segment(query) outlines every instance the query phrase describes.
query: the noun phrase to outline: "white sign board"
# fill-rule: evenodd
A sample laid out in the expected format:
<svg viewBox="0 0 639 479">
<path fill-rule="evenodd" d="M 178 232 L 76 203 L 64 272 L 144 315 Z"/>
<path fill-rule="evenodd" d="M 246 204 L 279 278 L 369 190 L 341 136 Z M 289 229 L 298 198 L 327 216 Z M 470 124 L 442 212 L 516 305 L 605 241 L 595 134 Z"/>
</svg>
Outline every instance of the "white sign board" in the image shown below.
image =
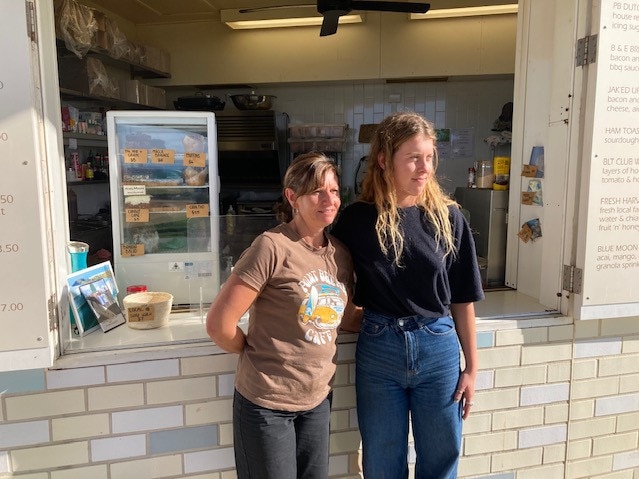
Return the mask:
<svg viewBox="0 0 639 479">
<path fill-rule="evenodd" d="M 37 96 L 34 79 L 38 75 L 32 64 L 32 44 L 27 31 L 26 1 L 22 0 L 2 0 L 0 20 L 0 143 L 0 323 L 0 352 L 47 347 L 49 341 L 47 323 L 43 318 L 48 318 L 47 295 L 43 232 L 43 200 L 38 133 L 38 115 L 34 107 Z"/>
<path fill-rule="evenodd" d="M 600 317 L 616 316 L 630 304 L 639 302 L 639 36 L 639 3 L 635 1 L 605 1 L 600 4 L 601 12 L 596 69 L 597 75 L 592 140 L 592 150 L 588 209 L 589 213 L 585 254 L 584 283 L 582 294 L 582 306 L 617 305 L 611 308 L 593 308 Z"/>
</svg>

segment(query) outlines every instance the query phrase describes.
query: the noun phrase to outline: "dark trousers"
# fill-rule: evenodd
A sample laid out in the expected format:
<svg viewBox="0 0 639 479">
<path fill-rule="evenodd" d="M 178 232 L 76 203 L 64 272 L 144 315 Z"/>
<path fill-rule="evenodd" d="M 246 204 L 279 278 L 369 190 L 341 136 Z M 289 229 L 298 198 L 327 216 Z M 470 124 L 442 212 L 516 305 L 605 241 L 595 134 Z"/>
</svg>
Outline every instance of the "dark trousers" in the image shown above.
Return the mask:
<svg viewBox="0 0 639 479">
<path fill-rule="evenodd" d="M 237 475 L 238 479 L 327 479 L 328 473 L 329 434 L 330 412 L 330 395 L 318 406 L 312 410 L 295 412 L 272 410 L 254 404 L 235 391 L 233 407 L 234 444 Z"/>
</svg>

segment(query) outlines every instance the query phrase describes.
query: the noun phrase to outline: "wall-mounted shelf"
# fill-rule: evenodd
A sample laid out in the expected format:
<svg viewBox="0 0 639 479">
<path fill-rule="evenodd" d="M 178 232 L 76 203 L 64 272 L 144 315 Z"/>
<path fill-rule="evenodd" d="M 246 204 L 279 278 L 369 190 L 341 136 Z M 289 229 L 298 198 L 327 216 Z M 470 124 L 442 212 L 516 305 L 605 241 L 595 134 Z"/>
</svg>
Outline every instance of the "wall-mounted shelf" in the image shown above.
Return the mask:
<svg viewBox="0 0 639 479">
<path fill-rule="evenodd" d="M 75 139 L 78 146 L 83 147 L 107 147 L 107 135 L 85 134 L 70 132 L 63 132 L 63 142 L 65 146 L 69 146 L 69 139 Z"/>
<path fill-rule="evenodd" d="M 112 57 L 108 52 L 92 48 L 87 53 L 88 56 L 94 56 L 102 61 L 103 63 L 129 69 L 131 73 L 131 78 L 143 78 L 147 79 L 154 78 L 170 78 L 171 74 L 168 72 L 164 72 L 151 67 L 127 60 Z M 71 56 L 76 56 L 74 53 L 67 49 L 64 40 L 57 38 L 58 57 Z"/>
<path fill-rule="evenodd" d="M 158 110 L 159 108 L 146 105 L 108 97 L 104 97 L 86 94 L 82 92 L 61 87 L 60 92 L 61 100 L 66 101 L 71 101 L 76 102 L 81 101 L 94 103 L 98 103 L 103 107 L 114 109 L 133 109 Z"/>
</svg>

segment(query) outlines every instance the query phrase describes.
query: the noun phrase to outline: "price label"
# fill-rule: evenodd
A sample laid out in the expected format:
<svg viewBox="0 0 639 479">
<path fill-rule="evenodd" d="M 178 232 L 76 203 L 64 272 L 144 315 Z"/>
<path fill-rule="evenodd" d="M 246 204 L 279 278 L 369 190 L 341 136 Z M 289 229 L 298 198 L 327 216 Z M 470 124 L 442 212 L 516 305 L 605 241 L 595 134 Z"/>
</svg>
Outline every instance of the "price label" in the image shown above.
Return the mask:
<svg viewBox="0 0 639 479">
<path fill-rule="evenodd" d="M 152 163 L 163 164 L 174 164 L 175 155 L 175 151 L 170 149 L 151 149 L 151 159 Z"/>
<path fill-rule="evenodd" d="M 20 248 L 18 244 L 14 243 L 9 243 L 5 244 L 0 244 L 0 254 L 3 253 L 18 253 Z"/>
<path fill-rule="evenodd" d="M 147 163 L 147 149 L 124 149 L 124 162 L 131 164 L 140 164 Z"/>
<path fill-rule="evenodd" d="M 144 185 L 123 185 L 123 192 L 124 196 L 142 196 L 146 195 L 146 186 Z"/>
<path fill-rule="evenodd" d="M 13 303 L 0 303 L 0 312 L 5 313 L 24 311 L 24 304 L 20 302 L 15 302 Z"/>
<path fill-rule="evenodd" d="M 127 208 L 125 211 L 125 221 L 128 223 L 149 223 L 149 208 Z"/>
<path fill-rule="evenodd" d="M 209 204 L 190 204 L 186 206 L 186 218 L 193 218 L 204 217 L 209 216 Z"/>
<path fill-rule="evenodd" d="M 152 306 L 138 306 L 136 307 L 131 307 L 127 308 L 127 318 L 129 322 L 141 322 L 154 321 L 154 310 Z"/>
<path fill-rule="evenodd" d="M 184 166 L 201 167 L 206 167 L 206 153 L 190 152 L 184 152 Z"/>
<path fill-rule="evenodd" d="M 121 244 L 121 256 L 126 257 L 141 256 L 145 254 L 144 248 L 144 244 Z"/>
</svg>

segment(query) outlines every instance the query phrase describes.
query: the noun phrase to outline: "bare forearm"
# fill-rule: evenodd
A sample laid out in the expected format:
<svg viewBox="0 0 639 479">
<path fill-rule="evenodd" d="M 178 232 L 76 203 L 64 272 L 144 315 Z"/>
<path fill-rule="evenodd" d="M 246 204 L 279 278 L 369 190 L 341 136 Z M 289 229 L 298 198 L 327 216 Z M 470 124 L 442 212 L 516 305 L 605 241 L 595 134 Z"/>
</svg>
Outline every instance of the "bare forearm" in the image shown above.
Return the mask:
<svg viewBox="0 0 639 479">
<path fill-rule="evenodd" d="M 451 311 L 465 360 L 465 372 L 475 375 L 477 373 L 478 365 L 476 337 L 476 332 L 474 307 L 474 303 L 451 304 Z"/>
<path fill-rule="evenodd" d="M 213 342 L 225 351 L 235 353 L 239 353 L 244 349 L 246 342 L 246 336 L 239 326 L 235 326 L 234 329 L 227 328 L 229 330 L 219 329 L 207 330 L 208 333 Z"/>
</svg>

